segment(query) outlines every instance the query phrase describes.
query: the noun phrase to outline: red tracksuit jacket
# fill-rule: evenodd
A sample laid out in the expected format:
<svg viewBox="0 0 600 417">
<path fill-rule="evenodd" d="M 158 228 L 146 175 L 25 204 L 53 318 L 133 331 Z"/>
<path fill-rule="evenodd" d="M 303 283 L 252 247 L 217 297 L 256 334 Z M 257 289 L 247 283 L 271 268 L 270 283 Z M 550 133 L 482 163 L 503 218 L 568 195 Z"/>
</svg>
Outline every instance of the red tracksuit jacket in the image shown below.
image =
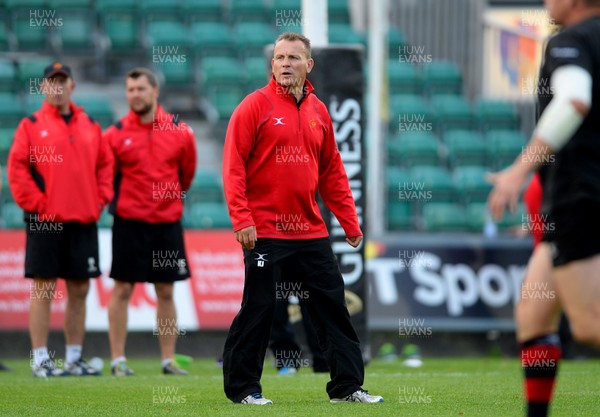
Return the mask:
<svg viewBox="0 0 600 417">
<path fill-rule="evenodd" d="M 272 79 L 268 85 L 248 95 L 235 110 L 228 125 L 224 149 L 223 168 L 224 189 L 234 230 L 239 230 L 252 225 L 257 226 L 257 238 L 295 239 L 309 239 L 327 237 L 328 233 L 317 204 L 316 197 L 318 191 L 326 205 L 336 215 L 348 238 L 362 235 L 348 180 L 334 136 L 333 126 L 325 105 L 313 93 L 314 87 L 307 80 L 305 86 L 306 94 L 300 104 Z"/>
<path fill-rule="evenodd" d="M 176 222 L 181 219 L 183 212 L 183 199 L 192 182 L 196 166 L 196 153 L 195 138 L 191 128 L 167 112 L 159 104 L 152 123 L 142 124 L 138 115 L 131 111 L 116 124 L 105 130 L 105 136 L 114 154 L 115 162 L 115 197 L 111 207 L 111 212 L 120 218 L 143 221 L 152 224 Z"/>
<path fill-rule="evenodd" d="M 85 224 L 93 223 L 98 220 L 102 208 L 113 198 L 113 157 L 107 142 L 102 140 L 101 127 L 71 101 L 70 105 L 72 117 L 67 125 L 57 108 L 44 101 L 41 109 L 21 121 L 16 131 L 8 160 L 8 179 L 13 196 L 17 204 L 27 212 L 39 214 L 37 219 L 56 222 L 77 222 Z"/>
</svg>

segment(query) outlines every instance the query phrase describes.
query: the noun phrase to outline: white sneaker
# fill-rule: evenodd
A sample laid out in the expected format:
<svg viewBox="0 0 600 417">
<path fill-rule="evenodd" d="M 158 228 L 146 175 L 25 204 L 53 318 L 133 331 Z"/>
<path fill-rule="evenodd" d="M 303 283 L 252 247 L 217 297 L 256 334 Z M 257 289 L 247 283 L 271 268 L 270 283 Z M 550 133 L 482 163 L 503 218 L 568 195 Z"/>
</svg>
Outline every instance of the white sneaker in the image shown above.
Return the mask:
<svg viewBox="0 0 600 417">
<path fill-rule="evenodd" d="M 249 395 L 242 399 L 240 403 L 242 404 L 263 405 L 273 404 L 271 400 L 264 398 L 261 393 L 256 393 Z"/>
<path fill-rule="evenodd" d="M 384 402 L 384 397 L 371 395 L 365 390 L 360 389 L 344 398 L 333 398 L 329 401 L 332 403 L 354 402 L 373 403 L 377 403 Z"/>
<path fill-rule="evenodd" d="M 69 376 L 69 373 L 61 369 L 56 367 L 55 363 L 50 359 L 46 359 L 39 365 L 34 365 L 32 368 L 32 373 L 34 377 L 41 377 L 43 378 L 50 377 Z"/>
<path fill-rule="evenodd" d="M 84 360 L 80 357 L 77 361 L 65 365 L 65 370 L 72 375 L 79 376 L 97 376 L 101 375 L 100 371 L 96 369 L 91 366 Z"/>
</svg>

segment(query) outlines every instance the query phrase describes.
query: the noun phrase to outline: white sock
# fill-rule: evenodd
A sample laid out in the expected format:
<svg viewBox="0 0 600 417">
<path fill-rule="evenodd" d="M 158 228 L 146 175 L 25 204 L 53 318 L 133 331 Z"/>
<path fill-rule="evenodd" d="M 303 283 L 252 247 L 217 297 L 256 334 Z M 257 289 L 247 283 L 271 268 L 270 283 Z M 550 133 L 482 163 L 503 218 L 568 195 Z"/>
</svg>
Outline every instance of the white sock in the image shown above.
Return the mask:
<svg viewBox="0 0 600 417">
<path fill-rule="evenodd" d="M 112 367 L 116 366 L 119 362 L 124 362 L 126 361 L 126 357 L 124 356 L 120 356 L 111 361 L 111 365 Z"/>
<path fill-rule="evenodd" d="M 50 358 L 49 355 L 48 351 L 46 346 L 42 347 L 41 347 L 34 349 L 33 348 L 34 365 L 39 366 L 45 360 Z"/>
<path fill-rule="evenodd" d="M 66 364 L 71 364 L 75 362 L 81 358 L 82 349 L 82 345 L 66 345 Z"/>
<path fill-rule="evenodd" d="M 164 368 L 166 366 L 170 363 L 174 361 L 174 359 L 172 358 L 166 358 L 168 359 L 163 359 L 161 363 L 161 367 Z"/>
</svg>

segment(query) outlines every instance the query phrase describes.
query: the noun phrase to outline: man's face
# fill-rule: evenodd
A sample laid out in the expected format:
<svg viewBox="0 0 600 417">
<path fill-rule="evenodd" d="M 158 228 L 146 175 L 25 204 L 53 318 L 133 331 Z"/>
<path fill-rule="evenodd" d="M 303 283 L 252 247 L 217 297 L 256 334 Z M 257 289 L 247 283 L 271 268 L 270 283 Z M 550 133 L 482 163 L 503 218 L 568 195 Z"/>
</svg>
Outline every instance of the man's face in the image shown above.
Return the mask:
<svg viewBox="0 0 600 417">
<path fill-rule="evenodd" d="M 58 74 L 51 77 L 43 79 L 41 87 L 47 101 L 53 106 L 60 107 L 69 103 L 72 94 L 75 87 L 75 83 L 71 78 L 62 74 Z"/>
<path fill-rule="evenodd" d="M 575 2 L 574 0 L 545 0 L 545 6 L 548 11 L 549 16 L 553 19 L 556 24 L 560 25 L 564 24 L 565 20 L 574 6 Z"/>
<path fill-rule="evenodd" d="M 311 71 L 314 64 L 313 58 L 308 58 L 306 49 L 302 41 L 298 40 L 293 41 L 283 40 L 275 44 L 274 52 L 274 56 L 272 60 L 272 72 L 278 84 L 284 87 L 303 87 L 307 73 Z"/>
<path fill-rule="evenodd" d="M 136 78 L 126 78 L 126 95 L 129 106 L 136 114 L 141 115 L 147 114 L 153 107 L 157 101 L 159 91 L 158 87 L 153 87 L 149 82 L 146 76 L 142 75 Z"/>
</svg>

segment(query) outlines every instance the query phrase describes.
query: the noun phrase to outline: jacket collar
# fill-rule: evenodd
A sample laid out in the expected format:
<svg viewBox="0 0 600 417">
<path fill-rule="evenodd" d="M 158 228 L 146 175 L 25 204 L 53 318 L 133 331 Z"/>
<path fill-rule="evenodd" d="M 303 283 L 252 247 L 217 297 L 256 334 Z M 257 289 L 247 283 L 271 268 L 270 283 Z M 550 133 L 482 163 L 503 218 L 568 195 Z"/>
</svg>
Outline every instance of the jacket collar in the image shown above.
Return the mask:
<svg viewBox="0 0 600 417">
<path fill-rule="evenodd" d="M 63 116 L 59 113 L 58 107 L 51 105 L 48 101 L 44 99 L 41 109 L 42 113 L 58 118 Z M 79 113 L 83 112 L 83 108 L 76 106 L 74 102 L 70 100 L 69 107 L 72 115 L 75 116 Z"/>
<path fill-rule="evenodd" d="M 292 100 L 296 103 L 296 99 L 294 95 L 290 94 L 287 88 L 282 86 L 277 83 L 274 76 L 272 76 L 268 86 L 275 94 L 284 96 Z M 315 91 L 313 86 L 307 78 L 304 85 L 305 94 L 301 101 L 305 99 L 311 94 Z"/>
<path fill-rule="evenodd" d="M 164 123 L 165 120 L 171 120 L 172 118 L 169 113 L 164 110 L 160 104 L 157 104 L 156 112 L 154 116 L 153 121 L 148 123 L 142 123 L 140 116 L 131 109 L 129 111 L 126 118 L 131 124 L 141 127 L 148 128 L 152 128 L 156 120 L 160 123 Z"/>
</svg>

